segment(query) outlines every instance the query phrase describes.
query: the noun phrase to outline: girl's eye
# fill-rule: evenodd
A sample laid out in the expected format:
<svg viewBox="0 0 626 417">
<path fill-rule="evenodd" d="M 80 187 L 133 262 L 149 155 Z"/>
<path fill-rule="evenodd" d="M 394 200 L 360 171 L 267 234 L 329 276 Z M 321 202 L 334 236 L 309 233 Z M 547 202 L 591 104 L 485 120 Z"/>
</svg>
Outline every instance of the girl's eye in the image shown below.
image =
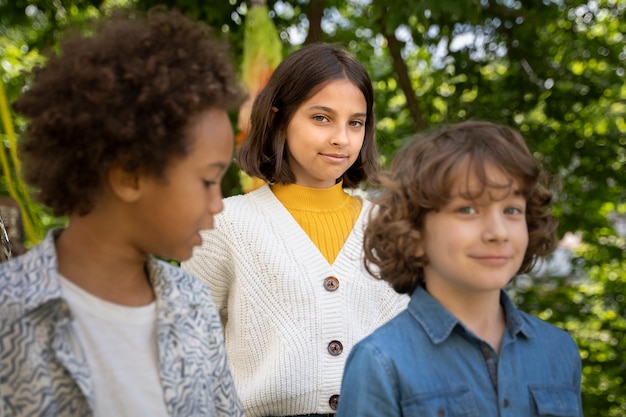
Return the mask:
<svg viewBox="0 0 626 417">
<path fill-rule="evenodd" d="M 328 121 L 328 118 L 326 116 L 320 115 L 316 115 L 312 117 L 315 121 L 322 122 Z"/>
<path fill-rule="evenodd" d="M 365 124 L 360 120 L 355 120 L 350 122 L 350 125 L 354 127 L 361 127 Z"/>
</svg>

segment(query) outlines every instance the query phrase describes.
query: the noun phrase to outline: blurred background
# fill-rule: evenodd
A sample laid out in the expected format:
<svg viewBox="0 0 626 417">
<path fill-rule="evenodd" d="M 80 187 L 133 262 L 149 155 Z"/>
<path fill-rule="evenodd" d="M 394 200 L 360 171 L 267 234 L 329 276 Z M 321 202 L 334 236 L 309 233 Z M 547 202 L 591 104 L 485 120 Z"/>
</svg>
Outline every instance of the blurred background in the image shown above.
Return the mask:
<svg viewBox="0 0 626 417">
<path fill-rule="evenodd" d="M 33 200 L 29 189 L 21 182 L 19 158 L 15 150 L 25 123 L 11 112 L 10 104 L 30 82 L 21 72 L 45 61 L 45 53 L 55 49 L 64 30 L 74 26 L 89 31 L 89 20 L 109 14 L 116 7 L 130 7 L 145 10 L 158 4 L 176 8 L 195 18 L 206 22 L 230 40 L 242 81 L 253 98 L 283 57 L 307 43 L 318 41 L 341 43 L 368 68 L 374 83 L 377 138 L 385 167 L 399 148 L 416 133 L 449 122 L 472 119 L 496 120 L 519 129 L 547 171 L 561 178 L 554 211 L 560 221 L 558 252 L 528 275 L 517 278 L 508 289 L 521 308 L 568 331 L 577 340 L 583 362 L 583 403 L 586 416 L 626 416 L 626 255 L 626 0 L 342 0 L 253 1 L 225 0 L 0 0 L 0 164 L 0 214 L 13 257 L 39 241 L 49 228 L 62 226 L 66 219 L 53 217 Z M 259 185 L 257 180 L 245 177 L 233 164 L 223 186 L 226 196 L 246 192 Z M 249 102 L 232 116 L 239 143 L 245 137 Z"/>
</svg>

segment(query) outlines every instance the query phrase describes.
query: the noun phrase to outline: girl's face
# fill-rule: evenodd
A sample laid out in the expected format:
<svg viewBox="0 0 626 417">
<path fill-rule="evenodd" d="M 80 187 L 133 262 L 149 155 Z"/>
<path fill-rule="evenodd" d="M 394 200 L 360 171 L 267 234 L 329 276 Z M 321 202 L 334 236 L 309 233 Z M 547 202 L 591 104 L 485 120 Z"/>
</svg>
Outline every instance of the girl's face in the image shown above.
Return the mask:
<svg viewBox="0 0 626 417">
<path fill-rule="evenodd" d="M 335 185 L 337 180 L 350 168 L 357 158 L 362 147 L 365 135 L 366 108 L 366 99 L 358 87 L 348 80 L 334 80 L 298 107 L 287 127 L 287 136 L 286 143 L 289 165 L 295 176 L 295 184 L 313 188 L 327 188 Z"/>
<path fill-rule="evenodd" d="M 520 191 L 520 184 L 513 180 L 509 188 L 510 177 L 495 167 L 487 165 L 485 169 L 490 183 L 502 184 L 502 187 L 488 187 L 473 200 L 463 197 L 465 191 L 469 190 L 473 196 L 483 188 L 478 179 L 470 174 L 469 178 L 459 175 L 452 188 L 450 201 L 437 211 L 428 212 L 424 219 L 422 243 L 417 256 L 426 255 L 428 262 L 424 269 L 426 287 L 433 296 L 441 301 L 460 295 L 467 298 L 474 295 L 497 294 L 510 281 L 520 268 L 528 245 L 528 231 L 525 212 L 526 208 L 526 200 Z"/>
</svg>

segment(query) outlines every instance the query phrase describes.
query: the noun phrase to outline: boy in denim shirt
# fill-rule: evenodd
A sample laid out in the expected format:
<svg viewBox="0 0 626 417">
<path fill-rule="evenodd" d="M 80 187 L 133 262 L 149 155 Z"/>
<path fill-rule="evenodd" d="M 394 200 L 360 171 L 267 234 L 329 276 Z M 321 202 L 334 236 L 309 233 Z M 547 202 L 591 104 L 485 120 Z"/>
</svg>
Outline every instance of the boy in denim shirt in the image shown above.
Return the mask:
<svg viewBox="0 0 626 417">
<path fill-rule="evenodd" d="M 213 227 L 213 216 L 223 209 L 220 182 L 233 156 L 233 130 L 226 110 L 234 107 L 242 100 L 226 45 L 218 41 L 209 28 L 180 14 L 156 9 L 144 16 L 139 11 L 117 16 L 93 29 L 94 35 L 73 37 L 61 43 L 61 52 L 35 71 L 33 84 L 13 107 L 31 121 L 21 144 L 24 179 L 38 190 L 40 201 L 50 207 L 55 215 L 69 215 L 68 227 L 51 231 L 42 242 L 23 255 L 0 265 L 0 416 L 181 416 L 243 416 L 243 411 L 235 390 L 227 361 L 220 320 L 208 288 L 186 272 L 151 255 L 180 260 L 190 257 L 193 247 L 201 244 L 200 230 Z"/>
<path fill-rule="evenodd" d="M 508 127 L 487 122 L 474 121 L 450 125 L 416 138 L 399 153 L 388 176 L 383 179 L 384 189 L 378 199 L 379 209 L 373 216 L 365 232 L 365 252 L 370 271 L 393 286 L 397 292 L 412 294 L 408 309 L 353 347 L 348 359 L 342 384 L 338 417 L 433 416 L 549 416 L 582 417 L 580 388 L 581 362 L 577 347 L 569 335 L 560 329 L 516 309 L 503 289 L 515 275 L 528 272 L 538 258 L 548 255 L 555 248 L 557 223 L 550 213 L 551 196 L 541 169 L 518 132 Z"/>
</svg>

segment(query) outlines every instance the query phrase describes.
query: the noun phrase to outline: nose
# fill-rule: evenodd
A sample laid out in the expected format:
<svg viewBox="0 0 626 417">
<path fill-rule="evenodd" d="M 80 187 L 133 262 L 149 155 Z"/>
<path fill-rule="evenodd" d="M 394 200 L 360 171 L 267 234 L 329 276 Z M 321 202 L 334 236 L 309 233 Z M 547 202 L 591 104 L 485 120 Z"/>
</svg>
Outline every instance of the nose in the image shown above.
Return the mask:
<svg viewBox="0 0 626 417">
<path fill-rule="evenodd" d="M 208 198 L 208 212 L 203 225 L 202 229 L 213 229 L 213 216 L 223 211 L 224 206 L 223 201 L 223 197 L 220 186 L 214 186 L 209 193 Z"/>
<path fill-rule="evenodd" d="M 508 241 L 509 232 L 506 219 L 503 213 L 494 210 L 486 214 L 484 220 L 483 238 L 487 241 L 492 242 L 504 242 Z"/>
<path fill-rule="evenodd" d="M 348 135 L 347 128 L 342 127 L 338 127 L 334 133 L 331 139 L 331 144 L 338 147 L 345 146 L 349 141 Z"/>
<path fill-rule="evenodd" d="M 209 214 L 214 215 L 219 213 L 224 209 L 222 191 L 220 186 L 216 184 L 211 190 L 209 194 Z"/>
</svg>

